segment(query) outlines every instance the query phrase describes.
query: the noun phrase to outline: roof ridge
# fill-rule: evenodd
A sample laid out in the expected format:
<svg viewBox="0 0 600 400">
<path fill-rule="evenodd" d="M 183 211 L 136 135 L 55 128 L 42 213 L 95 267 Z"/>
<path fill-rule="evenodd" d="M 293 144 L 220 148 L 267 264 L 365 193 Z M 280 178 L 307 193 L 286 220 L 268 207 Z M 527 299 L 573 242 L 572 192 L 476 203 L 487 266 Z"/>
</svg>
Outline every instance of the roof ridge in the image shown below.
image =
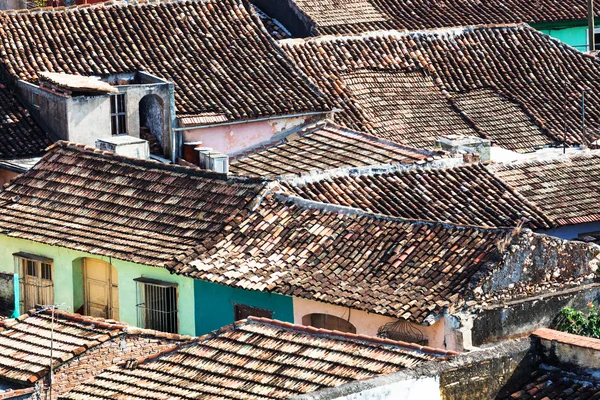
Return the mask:
<svg viewBox="0 0 600 400">
<path fill-rule="evenodd" d="M 14 9 L 0 10 L 0 14 L 32 14 L 32 15 L 49 12 L 55 12 L 72 11 L 91 8 L 106 8 L 120 6 L 137 6 L 176 3 L 194 2 L 201 3 L 215 2 L 215 0 L 107 0 L 107 1 L 90 4 L 77 4 L 69 6 L 54 6 L 38 7 L 27 9 Z"/>
<path fill-rule="evenodd" d="M 375 38 L 392 36 L 396 37 L 427 36 L 441 34 L 456 36 L 464 32 L 470 32 L 485 29 L 527 29 L 534 30 L 527 24 L 523 22 L 519 23 L 483 24 L 463 26 L 444 27 L 425 29 L 414 30 L 382 29 L 350 34 L 331 34 L 316 36 L 312 36 L 304 38 L 290 38 L 278 40 L 277 43 L 285 45 L 289 44 L 293 45 L 302 43 L 317 42 L 327 42 L 339 40 Z"/>
<path fill-rule="evenodd" d="M 516 228 L 508 227 L 488 227 L 431 220 L 421 219 L 415 219 L 396 217 L 378 213 L 366 211 L 358 208 L 323 202 L 305 199 L 301 197 L 289 195 L 283 192 L 278 192 L 273 194 L 278 200 L 284 203 L 291 203 L 302 209 L 309 210 L 314 209 L 329 213 L 337 213 L 349 216 L 356 216 L 415 225 L 421 225 L 440 226 L 446 229 L 459 229 L 463 230 L 471 229 L 479 231 L 503 233 L 513 232 Z"/>
<path fill-rule="evenodd" d="M 238 326 L 240 323 L 249 324 L 263 324 L 275 326 L 285 329 L 304 332 L 314 334 L 333 336 L 343 339 L 365 342 L 375 344 L 388 345 L 406 348 L 408 350 L 418 351 L 427 354 L 446 356 L 456 355 L 460 353 L 454 351 L 418 345 L 418 344 L 366 335 L 350 333 L 334 330 L 318 328 L 308 325 L 303 325 L 277 320 L 261 317 L 249 316 L 246 320 L 238 321 Z"/>
<path fill-rule="evenodd" d="M 559 163 L 564 161 L 582 158 L 591 158 L 600 157 L 600 150 L 592 150 L 586 151 L 585 150 L 576 153 L 556 154 L 551 154 L 545 157 L 539 157 L 530 159 L 502 162 L 488 165 L 486 168 L 494 170 L 504 169 L 508 167 L 517 167 L 523 165 L 538 165 L 550 163 Z"/>
<path fill-rule="evenodd" d="M 131 164 L 149 168 L 153 168 L 169 172 L 180 172 L 202 178 L 226 181 L 232 180 L 241 183 L 262 183 L 267 181 L 263 178 L 232 175 L 209 170 L 204 170 L 194 166 L 189 166 L 171 163 L 167 164 L 151 159 L 143 159 L 122 155 L 112 152 L 101 150 L 90 146 L 69 141 L 59 140 L 47 148 L 44 157 L 46 157 L 54 151 L 59 148 L 111 158 L 115 160 Z"/>
</svg>

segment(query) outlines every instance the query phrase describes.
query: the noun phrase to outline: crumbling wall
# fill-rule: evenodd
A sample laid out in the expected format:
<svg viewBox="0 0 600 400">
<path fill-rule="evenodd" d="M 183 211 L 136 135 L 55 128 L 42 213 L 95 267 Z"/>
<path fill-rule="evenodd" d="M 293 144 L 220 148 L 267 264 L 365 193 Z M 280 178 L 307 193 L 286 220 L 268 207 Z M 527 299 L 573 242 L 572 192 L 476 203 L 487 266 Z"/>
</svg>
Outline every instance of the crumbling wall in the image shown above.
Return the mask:
<svg viewBox="0 0 600 400">
<path fill-rule="evenodd" d="M 14 284 L 14 274 L 7 272 L 0 272 L 0 316 L 5 316 L 7 317 L 12 315 L 14 310 L 15 301 Z"/>
<path fill-rule="evenodd" d="M 600 259 L 600 246 L 586 243 L 565 240 L 554 237 L 526 231 L 501 247 L 505 247 L 502 261 L 483 279 L 479 283 L 475 289 L 476 296 L 485 300 L 494 296 L 501 297 L 507 292 L 505 297 L 514 298 L 545 292 L 549 289 L 555 289 L 560 286 L 564 287 L 594 281 Z"/>
</svg>

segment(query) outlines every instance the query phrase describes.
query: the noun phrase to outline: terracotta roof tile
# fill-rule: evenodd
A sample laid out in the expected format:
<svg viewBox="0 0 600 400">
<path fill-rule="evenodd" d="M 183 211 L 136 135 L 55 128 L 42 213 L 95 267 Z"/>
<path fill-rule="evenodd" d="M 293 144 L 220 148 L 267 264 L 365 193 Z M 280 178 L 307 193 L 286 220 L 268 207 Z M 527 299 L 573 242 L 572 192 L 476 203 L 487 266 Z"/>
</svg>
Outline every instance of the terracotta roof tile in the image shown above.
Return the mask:
<svg viewBox="0 0 600 400">
<path fill-rule="evenodd" d="M 224 114 L 228 120 L 234 120 L 317 111 L 329 109 L 321 95 L 307 79 L 295 69 L 276 47 L 255 14 L 249 13 L 240 0 L 221 0 L 193 1 L 111 2 L 81 7 L 33 10 L 22 12 L 7 12 L 0 14 L 2 64 L 5 70 L 15 78 L 33 82 L 38 80 L 37 71 L 63 72 L 71 74 L 106 76 L 105 75 L 142 70 L 174 82 L 177 113 L 182 116 L 209 113 Z"/>
<path fill-rule="evenodd" d="M 53 143 L 47 136 L 44 131 L 35 121 L 30 115 L 28 111 L 20 102 L 15 95 L 10 92 L 4 84 L 0 83 L 0 159 L 10 159 L 20 157 L 26 157 L 37 156 L 41 154 L 45 148 Z"/>
<path fill-rule="evenodd" d="M 0 377 L 7 380 L 24 383 L 32 383 L 44 376 L 48 371 L 50 357 L 52 316 L 50 310 L 37 312 L 33 310 L 15 319 L 8 319 L 0 322 Z M 57 367 L 92 348 L 100 345 L 118 335 L 126 332 L 130 335 L 135 334 L 151 337 L 157 337 L 156 331 L 138 329 L 128 330 L 128 325 L 114 321 L 88 317 L 57 310 L 55 314 L 53 331 L 54 344 L 52 352 L 53 366 Z M 171 335 L 170 340 L 185 342 L 190 340 L 190 336 Z"/>
<path fill-rule="evenodd" d="M 595 151 L 580 155 L 560 156 L 555 158 L 494 165 L 487 167 L 491 173 L 521 194 L 528 201 L 538 207 L 552 220 L 558 225 L 566 225 L 597 221 L 600 220 L 600 152 Z"/>
<path fill-rule="evenodd" d="M 254 148 L 233 156 L 230 165 L 230 172 L 242 175 L 277 176 L 292 174 L 301 174 L 309 172 L 348 166 L 356 167 L 360 166 L 391 163 L 411 163 L 430 159 L 438 154 L 399 145 L 365 134 L 347 129 L 330 122 L 309 126 L 300 132 L 291 134 L 273 143 Z"/>
<path fill-rule="evenodd" d="M 452 353 L 441 350 L 421 351 L 405 343 L 366 338 L 334 331 L 318 330 L 271 320 L 250 318 L 201 338 L 195 343 L 177 351 L 152 360 L 140 360 L 136 364 L 112 368 L 97 376 L 95 380 L 79 387 L 61 398 L 68 399 L 94 398 L 99 399 L 122 399 L 173 398 L 178 397 L 212 399 L 279 399 L 341 385 L 353 381 L 391 373 L 406 368 L 411 368 L 424 361 L 445 358 Z"/>
<path fill-rule="evenodd" d="M 533 23 L 586 20 L 586 4 L 573 0 L 558 2 L 551 0 L 542 0 L 535 2 L 524 0 L 471 0 L 458 2 L 450 0 L 417 0 L 408 2 L 403 0 L 348 0 L 340 3 L 333 0 L 280 0 L 281 3 L 291 4 L 295 11 L 301 13 L 314 34 L 355 33 L 380 29 L 405 29 L 414 30 L 441 27 L 464 26 L 482 24 L 514 23 L 521 22 Z M 596 17 L 600 17 L 600 13 L 596 12 Z"/>
<path fill-rule="evenodd" d="M 540 369 L 532 372 L 528 379 L 524 379 L 521 383 L 521 389 L 505 397 L 499 396 L 496 400 L 553 400 L 576 399 L 596 399 L 600 397 L 600 382 L 594 381 L 589 381 L 572 373 L 556 369 L 552 370 Z"/>
<path fill-rule="evenodd" d="M 271 291 L 414 321 L 421 324 L 430 315 L 437 316 L 446 308 L 457 304 L 468 291 L 468 282 L 497 253 L 496 243 L 511 232 L 506 229 L 494 229 L 404 220 L 365 213 L 354 209 L 343 210 L 339 207 L 300 200 L 286 202 L 267 197 L 257 211 L 242 222 L 238 228 L 214 237 L 181 259 L 181 263 L 173 267 L 174 272 L 213 282 L 252 290 Z"/>
<path fill-rule="evenodd" d="M 306 180 L 301 179 L 282 181 L 282 188 L 291 194 L 310 200 L 357 208 L 367 211 L 397 217 L 493 227 L 514 227 L 524 220 L 526 226 L 533 228 L 549 228 L 553 224 L 538 208 L 530 204 L 521 196 L 479 164 L 473 164 L 449 168 L 400 168 L 386 172 L 367 173 L 362 174 L 355 171 L 344 173 L 313 176 Z"/>
<path fill-rule="evenodd" d="M 59 142 L 53 146 L 37 165 L 13 181 L 0 195 L 0 231 L 6 235 L 103 255 L 129 261 L 159 266 L 174 256 L 201 242 L 207 234 L 218 231 L 238 217 L 243 216 L 250 202 L 262 190 L 264 183 L 258 179 L 242 178 L 228 178 L 224 175 L 187 167 L 168 165 L 157 162 L 124 157 L 65 142 Z"/>
<path fill-rule="evenodd" d="M 278 41 L 281 47 L 294 61 L 328 96 L 332 105 L 344 110 L 336 115 L 336 121 L 348 127 L 416 147 L 433 146 L 433 138 L 452 132 L 486 137 L 510 150 L 528 151 L 537 146 L 562 143 L 565 125 L 567 130 L 566 139 L 569 144 L 589 143 L 595 140 L 600 127 L 600 111 L 590 106 L 586 111 L 586 133 L 582 135 L 580 106 L 581 88 L 589 88 L 588 100 L 592 103 L 600 100 L 600 60 L 582 53 L 525 25 L 485 26 L 412 32 L 372 32 L 354 36 L 325 37 Z M 495 110 L 487 115 L 480 113 L 483 106 Z"/>
</svg>

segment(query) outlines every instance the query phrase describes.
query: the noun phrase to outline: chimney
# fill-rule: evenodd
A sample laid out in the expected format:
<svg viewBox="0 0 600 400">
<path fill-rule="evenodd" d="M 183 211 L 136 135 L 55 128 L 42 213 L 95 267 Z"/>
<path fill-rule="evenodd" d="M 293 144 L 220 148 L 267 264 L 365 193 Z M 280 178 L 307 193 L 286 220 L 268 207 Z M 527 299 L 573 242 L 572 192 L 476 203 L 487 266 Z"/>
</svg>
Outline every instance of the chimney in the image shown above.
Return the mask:
<svg viewBox="0 0 600 400">
<path fill-rule="evenodd" d="M 209 170 L 225 174 L 229 173 L 228 169 L 229 157 L 221 152 L 215 151 L 211 148 L 205 147 L 198 147 L 194 149 L 199 152 L 199 168 Z"/>
<path fill-rule="evenodd" d="M 465 162 L 485 162 L 490 161 L 490 152 L 491 142 L 490 140 L 472 136 L 452 135 L 445 135 L 436 140 L 435 147 L 449 152 L 455 154 L 464 154 L 463 158 Z M 471 153 L 471 156 L 466 156 L 466 153 Z"/>
</svg>

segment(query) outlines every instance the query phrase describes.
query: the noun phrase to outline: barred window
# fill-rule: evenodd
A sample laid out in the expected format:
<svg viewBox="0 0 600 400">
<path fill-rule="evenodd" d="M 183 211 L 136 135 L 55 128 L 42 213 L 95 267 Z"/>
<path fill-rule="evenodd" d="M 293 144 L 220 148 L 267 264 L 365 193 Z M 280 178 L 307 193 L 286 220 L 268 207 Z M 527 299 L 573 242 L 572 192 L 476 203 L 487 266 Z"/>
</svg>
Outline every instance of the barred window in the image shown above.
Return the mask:
<svg viewBox="0 0 600 400">
<path fill-rule="evenodd" d="M 133 279 L 136 281 L 138 325 L 139 327 L 171 333 L 178 333 L 179 327 L 177 300 L 177 284 L 143 277 Z"/>
<path fill-rule="evenodd" d="M 110 95 L 111 111 L 111 117 L 112 135 L 127 134 L 126 120 L 125 94 Z"/>
</svg>

